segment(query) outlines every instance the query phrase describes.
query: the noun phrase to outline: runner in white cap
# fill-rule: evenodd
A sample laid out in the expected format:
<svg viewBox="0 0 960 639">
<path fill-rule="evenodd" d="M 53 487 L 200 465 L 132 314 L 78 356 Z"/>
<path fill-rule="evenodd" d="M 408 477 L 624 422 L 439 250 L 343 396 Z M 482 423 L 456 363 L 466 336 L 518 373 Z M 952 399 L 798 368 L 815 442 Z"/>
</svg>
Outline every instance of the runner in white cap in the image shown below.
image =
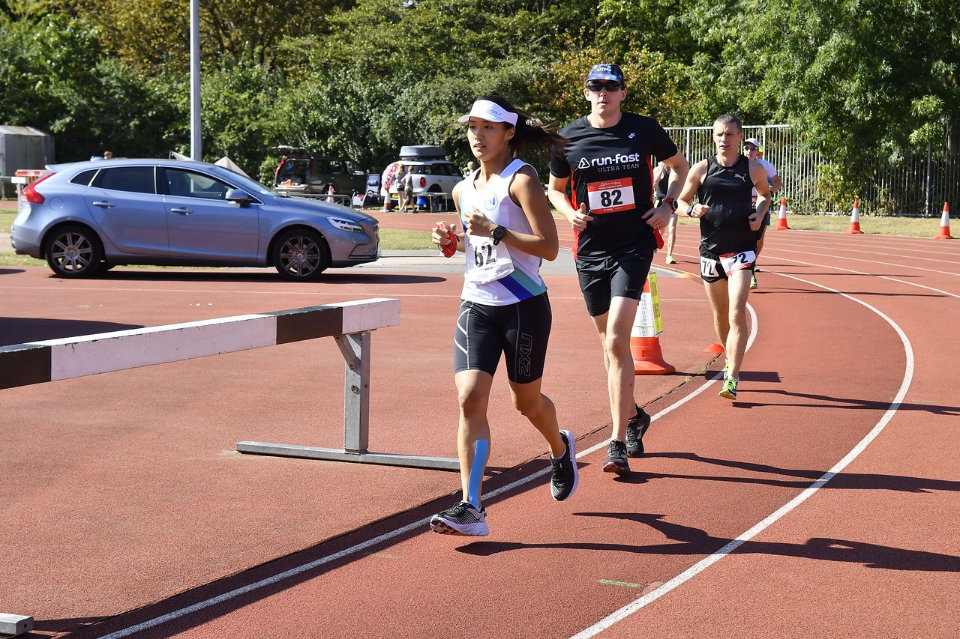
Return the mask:
<svg viewBox="0 0 960 639">
<path fill-rule="evenodd" d="M 564 142 L 556 133 L 497 95 L 479 99 L 459 121 L 467 124 L 467 139 L 480 167 L 453 188 L 453 198 L 460 220 L 451 239 L 447 225 L 440 221 L 433 230 L 432 241 L 442 247 L 454 242 L 465 254 L 466 272 L 454 337 L 455 382 L 459 401 L 458 451 L 463 498 L 459 503 L 431 518 L 431 529 L 442 534 L 487 535 L 486 511 L 481 504 L 481 484 L 490 449 L 490 429 L 487 416 L 487 406 L 495 372 L 503 355 L 514 405 L 541 433 L 550 447 L 552 468 L 551 495 L 558 502 L 570 498 L 578 484 L 574 434 L 559 427 L 554 403 L 540 390 L 552 319 L 545 283 L 539 273 L 541 261 L 555 259 L 559 250 L 557 231 L 536 170 L 516 156 L 527 147 L 548 149 Z"/>
<path fill-rule="evenodd" d="M 781 189 L 782 182 L 774 165 L 762 157 L 763 146 L 757 138 L 748 138 L 743 143 L 744 153 L 747 157 L 757 162 L 763 167 L 767 177 L 771 198 Z M 757 243 L 756 254 L 758 259 L 763 246 L 765 232 L 770 224 L 770 214 L 769 209 L 764 217 L 762 224 L 757 234 Z M 758 269 L 755 261 L 754 266 L 754 274 L 751 279 L 750 288 L 755 290 L 758 286 L 755 273 Z M 757 192 L 754 187 L 752 194 L 754 203 L 757 197 Z"/>
</svg>

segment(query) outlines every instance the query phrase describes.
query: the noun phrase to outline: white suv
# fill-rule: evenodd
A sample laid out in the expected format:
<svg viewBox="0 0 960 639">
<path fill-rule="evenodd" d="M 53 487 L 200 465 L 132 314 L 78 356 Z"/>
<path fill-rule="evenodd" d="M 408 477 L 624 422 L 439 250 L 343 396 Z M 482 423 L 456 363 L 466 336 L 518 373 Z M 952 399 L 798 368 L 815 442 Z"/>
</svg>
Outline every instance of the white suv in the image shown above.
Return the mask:
<svg viewBox="0 0 960 639">
<path fill-rule="evenodd" d="M 413 172 L 413 200 L 418 209 L 439 210 L 453 210 L 452 193 L 453 187 L 464 178 L 455 164 L 445 159 L 445 151 L 442 147 L 421 145 L 423 146 L 401 146 L 399 163 Z M 391 199 L 394 203 L 398 200 L 396 182 L 390 189 Z"/>
</svg>

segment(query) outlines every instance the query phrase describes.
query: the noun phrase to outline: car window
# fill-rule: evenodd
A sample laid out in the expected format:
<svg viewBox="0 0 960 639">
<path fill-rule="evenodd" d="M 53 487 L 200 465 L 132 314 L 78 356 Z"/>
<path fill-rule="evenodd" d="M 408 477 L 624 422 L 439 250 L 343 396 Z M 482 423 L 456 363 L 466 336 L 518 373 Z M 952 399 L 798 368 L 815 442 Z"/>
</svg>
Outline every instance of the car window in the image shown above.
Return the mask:
<svg viewBox="0 0 960 639">
<path fill-rule="evenodd" d="M 73 177 L 70 181 L 72 183 L 85 186 L 89 185 L 91 180 L 98 170 L 94 169 L 90 169 L 82 172 Z"/>
<path fill-rule="evenodd" d="M 142 166 L 125 166 L 123 167 L 107 168 L 100 170 L 93 182 L 92 186 L 105 189 L 120 191 L 155 194 L 154 168 Z"/>
<path fill-rule="evenodd" d="M 168 194 L 173 196 L 223 200 L 230 186 L 207 175 L 185 170 L 167 168 L 165 172 L 165 180 Z"/>
</svg>

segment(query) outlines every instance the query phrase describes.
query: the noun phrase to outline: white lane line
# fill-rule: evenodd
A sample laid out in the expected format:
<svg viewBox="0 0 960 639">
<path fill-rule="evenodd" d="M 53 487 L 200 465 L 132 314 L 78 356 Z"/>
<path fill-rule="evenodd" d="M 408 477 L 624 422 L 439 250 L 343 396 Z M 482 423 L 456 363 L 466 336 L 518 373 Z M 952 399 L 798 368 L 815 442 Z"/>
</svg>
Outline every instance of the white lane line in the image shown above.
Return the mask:
<svg viewBox="0 0 960 639">
<path fill-rule="evenodd" d="M 777 256 L 775 260 L 789 262 L 806 266 L 821 268 L 828 268 L 835 270 L 882 279 L 905 285 L 912 286 L 928 290 L 949 297 L 960 298 L 960 295 L 943 290 L 917 283 L 899 279 L 894 277 L 877 275 L 872 273 L 839 267 L 810 262 Z M 774 274 L 781 275 L 776 271 L 769 271 Z"/>
<path fill-rule="evenodd" d="M 875 259 L 859 258 L 843 254 L 842 259 L 858 262 L 867 262 L 867 264 L 888 266 L 900 268 L 907 268 L 920 271 L 956 277 L 960 277 L 960 273 L 929 268 L 925 268 L 911 264 L 899 264 L 880 261 Z M 838 252 L 843 253 L 843 249 L 829 253 L 818 253 L 807 250 L 800 250 L 778 247 L 770 249 L 783 252 L 796 253 L 801 253 L 807 255 L 820 256 L 835 259 Z"/>
<path fill-rule="evenodd" d="M 911 384 L 914 371 L 914 357 L 911 343 L 905 333 L 893 320 L 878 309 L 863 301 L 834 289 L 797 277 L 778 274 L 838 294 L 867 308 L 885 320 L 900 337 L 906 357 L 905 370 L 900 387 L 888 409 L 869 433 L 835 465 L 794 498 L 714 553 L 703 559 L 661 586 L 621 608 L 595 624 L 574 635 L 571 639 L 584 639 L 595 636 L 685 583 L 725 557 L 799 506 L 814 494 L 862 453 L 866 448 L 883 430 L 896 413 Z"/>
<path fill-rule="evenodd" d="M 931 291 L 946 296 L 960 299 L 960 295 L 943 290 L 917 283 L 899 279 L 894 277 L 877 275 L 873 273 L 840 267 L 788 258 L 780 255 L 770 256 L 770 259 L 812 267 L 823 268 L 876 278 L 890 281 Z M 675 250 L 674 255 L 677 256 L 695 258 L 695 256 L 686 254 L 678 253 Z M 775 251 L 783 251 L 784 249 L 771 247 L 769 250 L 771 253 Z M 781 272 L 770 270 L 764 271 L 777 275 L 781 275 Z"/>
<path fill-rule="evenodd" d="M 394 530 L 333 554 L 315 560 L 231 591 L 106 635 L 99 639 L 119 639 L 183 617 L 259 589 L 276 583 L 331 562 L 360 552 L 370 547 L 388 541 L 418 528 L 426 528 L 429 524 L 429 517 Z M 552 468 L 548 467 L 484 494 L 485 498 L 489 499 L 541 478 L 550 472 Z M 710 379 L 694 392 L 650 417 L 652 422 L 681 406 L 706 390 L 717 380 Z M 747 308 L 752 319 L 752 326 L 747 345 L 748 352 L 754 341 L 757 333 L 757 316 L 754 309 L 748 303 Z M 604 441 L 578 454 L 578 458 L 606 447 L 608 440 Z"/>
</svg>

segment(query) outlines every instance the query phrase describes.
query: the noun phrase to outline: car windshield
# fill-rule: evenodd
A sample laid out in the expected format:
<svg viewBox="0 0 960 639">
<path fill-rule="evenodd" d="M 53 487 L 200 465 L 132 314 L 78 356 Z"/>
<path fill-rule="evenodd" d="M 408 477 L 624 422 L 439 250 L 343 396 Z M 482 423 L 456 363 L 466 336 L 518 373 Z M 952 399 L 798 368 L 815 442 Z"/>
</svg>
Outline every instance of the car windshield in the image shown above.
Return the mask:
<svg viewBox="0 0 960 639">
<path fill-rule="evenodd" d="M 244 189 L 255 193 L 267 195 L 274 194 L 273 190 L 247 177 L 219 166 L 208 167 L 211 171 L 217 174 L 228 182 Z"/>
</svg>

